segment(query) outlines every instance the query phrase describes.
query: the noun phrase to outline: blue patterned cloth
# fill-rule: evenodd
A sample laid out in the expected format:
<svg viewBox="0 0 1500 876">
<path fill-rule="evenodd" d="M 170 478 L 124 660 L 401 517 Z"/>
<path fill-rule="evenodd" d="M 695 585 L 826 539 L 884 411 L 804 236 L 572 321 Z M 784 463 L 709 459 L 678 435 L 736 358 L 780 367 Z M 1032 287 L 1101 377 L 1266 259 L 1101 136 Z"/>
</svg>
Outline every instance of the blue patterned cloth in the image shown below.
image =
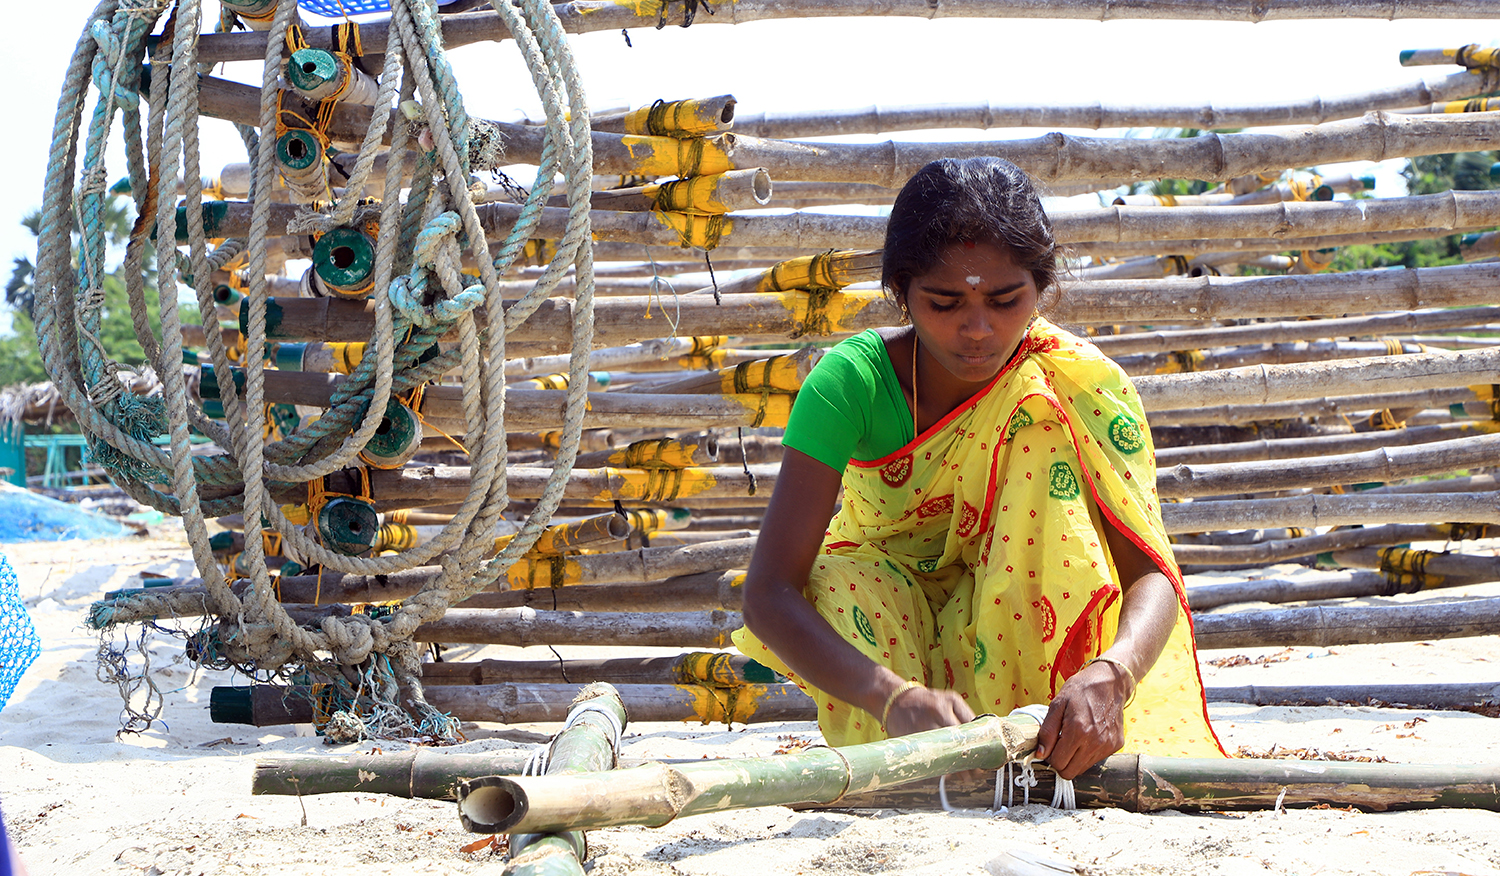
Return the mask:
<svg viewBox="0 0 1500 876">
<path fill-rule="evenodd" d="M 346 15 L 356 15 L 391 11 L 387 0 L 299 0 L 300 8 L 317 15 L 333 18 L 342 18 Z"/>
<path fill-rule="evenodd" d="M 20 600 L 19 588 L 15 573 L 7 558 L 0 553 L 0 708 L 4 707 L 23 674 L 40 653 L 40 643 L 34 627 Z"/>
</svg>

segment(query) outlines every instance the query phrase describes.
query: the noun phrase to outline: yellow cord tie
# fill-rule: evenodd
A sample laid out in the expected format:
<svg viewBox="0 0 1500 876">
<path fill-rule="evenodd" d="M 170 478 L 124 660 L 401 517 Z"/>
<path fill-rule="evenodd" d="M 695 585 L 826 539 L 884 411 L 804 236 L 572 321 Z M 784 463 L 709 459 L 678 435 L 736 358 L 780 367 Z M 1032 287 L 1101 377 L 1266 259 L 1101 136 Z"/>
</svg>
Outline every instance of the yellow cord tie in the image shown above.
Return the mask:
<svg viewBox="0 0 1500 876">
<path fill-rule="evenodd" d="M 1404 344 L 1399 340 L 1395 339 L 1385 338 L 1383 341 L 1386 347 L 1386 353 L 1393 356 L 1405 354 Z"/>
<path fill-rule="evenodd" d="M 807 288 L 806 293 L 806 312 L 803 319 L 794 323 L 793 331 L 790 337 L 796 339 L 809 335 L 826 336 L 832 333 L 835 328 L 828 313 L 830 302 L 838 290 L 831 288 Z"/>
<path fill-rule="evenodd" d="M 677 233 L 680 247 L 692 247 L 708 251 L 717 248 L 725 237 L 731 232 L 733 223 L 720 213 L 710 215 L 685 212 L 667 212 L 659 211 L 654 214 L 659 221 Z"/>
<path fill-rule="evenodd" d="M 1441 586 L 1443 576 L 1427 576 L 1426 567 L 1433 557 L 1442 555 L 1437 552 L 1400 547 L 1390 547 L 1379 550 L 1380 570 L 1391 586 L 1383 595 L 1393 595 L 1397 593 L 1414 593 L 1424 589 Z"/>
</svg>

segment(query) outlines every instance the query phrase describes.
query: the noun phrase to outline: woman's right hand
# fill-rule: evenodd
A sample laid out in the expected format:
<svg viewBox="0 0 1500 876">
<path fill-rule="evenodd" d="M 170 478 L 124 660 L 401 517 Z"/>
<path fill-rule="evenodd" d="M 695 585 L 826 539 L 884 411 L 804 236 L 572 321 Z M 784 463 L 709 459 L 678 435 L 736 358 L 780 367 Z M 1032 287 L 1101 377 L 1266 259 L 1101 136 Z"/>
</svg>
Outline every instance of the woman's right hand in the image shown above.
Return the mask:
<svg viewBox="0 0 1500 876">
<path fill-rule="evenodd" d="M 901 693 L 891 706 L 885 725 L 890 738 L 923 731 L 958 725 L 974 719 L 975 714 L 961 696 L 955 691 L 918 687 Z"/>
</svg>

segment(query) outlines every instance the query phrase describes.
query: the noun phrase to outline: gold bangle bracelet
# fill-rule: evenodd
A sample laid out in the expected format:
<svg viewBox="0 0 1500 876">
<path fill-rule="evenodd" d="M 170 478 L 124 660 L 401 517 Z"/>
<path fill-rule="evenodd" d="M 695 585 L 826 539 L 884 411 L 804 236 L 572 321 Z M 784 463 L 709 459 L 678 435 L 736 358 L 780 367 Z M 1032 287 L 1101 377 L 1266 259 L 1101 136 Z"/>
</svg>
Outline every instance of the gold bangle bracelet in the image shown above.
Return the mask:
<svg viewBox="0 0 1500 876">
<path fill-rule="evenodd" d="M 887 722 L 890 710 L 891 710 L 900 696 L 911 690 L 924 687 L 924 685 L 915 681 L 909 680 L 904 682 L 896 688 L 888 695 L 883 708 L 881 718 L 881 725 L 884 726 Z"/>
<path fill-rule="evenodd" d="M 1138 683 L 1131 669 L 1121 660 L 1101 654 L 1089 660 L 1086 666 L 1101 662 L 1110 664 L 1117 667 L 1124 672 L 1130 683 L 1130 689 L 1125 702 L 1122 706 L 1122 710 L 1130 705 L 1134 700 L 1138 687 Z"/>
</svg>

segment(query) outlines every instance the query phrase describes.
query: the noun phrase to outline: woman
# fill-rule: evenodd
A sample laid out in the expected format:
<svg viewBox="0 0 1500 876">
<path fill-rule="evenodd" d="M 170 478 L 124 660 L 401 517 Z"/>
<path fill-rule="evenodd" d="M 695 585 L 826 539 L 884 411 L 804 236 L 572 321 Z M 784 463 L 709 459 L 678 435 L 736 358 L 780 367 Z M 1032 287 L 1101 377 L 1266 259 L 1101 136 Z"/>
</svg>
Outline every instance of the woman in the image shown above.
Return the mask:
<svg viewBox="0 0 1500 876">
<path fill-rule="evenodd" d="M 1092 346 L 1040 319 L 1036 310 L 1057 296 L 1053 231 L 1024 172 L 999 158 L 933 161 L 910 179 L 893 204 L 883 256 L 883 285 L 908 318 L 902 327 L 863 333 L 836 346 L 818 363 L 800 392 L 786 431 L 784 461 L 745 583 L 743 629 L 734 634 L 739 650 L 793 677 L 817 700 L 823 737 L 838 746 L 942 727 L 1027 704 L 1050 702 L 1036 754 L 1068 780 L 1120 748 L 1185 756 L 1223 756 L 1207 718 L 1181 581 L 1159 515 L 1152 450 L 1141 407 L 1124 374 Z"/>
</svg>

